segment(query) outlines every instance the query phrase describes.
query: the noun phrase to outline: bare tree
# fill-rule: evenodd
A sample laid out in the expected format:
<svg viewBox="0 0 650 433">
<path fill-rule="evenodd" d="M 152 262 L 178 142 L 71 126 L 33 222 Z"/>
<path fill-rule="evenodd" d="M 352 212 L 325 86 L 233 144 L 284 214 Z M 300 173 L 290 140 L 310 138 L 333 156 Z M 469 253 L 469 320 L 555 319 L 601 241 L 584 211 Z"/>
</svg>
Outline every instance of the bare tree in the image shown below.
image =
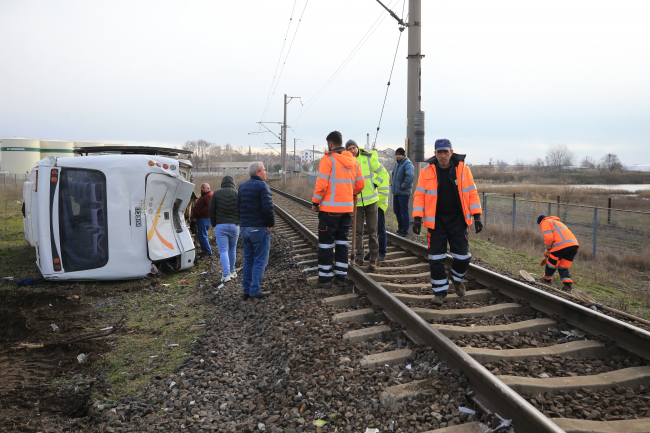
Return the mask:
<svg viewBox="0 0 650 433">
<path fill-rule="evenodd" d="M 601 158 L 598 164 L 598 168 L 604 170 L 614 171 L 623 169 L 623 165 L 616 154 L 609 153 Z"/>
<path fill-rule="evenodd" d="M 545 167 L 545 163 L 543 159 L 538 157 L 532 164 L 532 166 L 533 170 L 538 171 L 543 171 Z"/>
<path fill-rule="evenodd" d="M 183 146 L 183 150 L 189 150 L 193 152 L 190 158 L 190 160 L 195 167 L 197 167 L 201 164 L 202 165 L 208 165 L 208 160 L 213 148 L 214 144 L 201 139 L 194 141 L 187 141 Z"/>
<path fill-rule="evenodd" d="M 589 169 L 593 169 L 596 168 L 596 162 L 594 158 L 590 156 L 587 156 L 581 161 L 580 166 L 583 168 Z"/>
<path fill-rule="evenodd" d="M 502 160 L 498 160 L 497 159 L 496 164 L 499 169 L 505 170 L 507 168 L 508 164 L 506 161 Z"/>
<path fill-rule="evenodd" d="M 573 165 L 574 154 L 569 149 L 567 145 L 558 143 L 554 145 L 547 151 L 546 158 L 546 162 L 549 167 L 554 170 L 560 170 L 567 167 Z"/>
</svg>

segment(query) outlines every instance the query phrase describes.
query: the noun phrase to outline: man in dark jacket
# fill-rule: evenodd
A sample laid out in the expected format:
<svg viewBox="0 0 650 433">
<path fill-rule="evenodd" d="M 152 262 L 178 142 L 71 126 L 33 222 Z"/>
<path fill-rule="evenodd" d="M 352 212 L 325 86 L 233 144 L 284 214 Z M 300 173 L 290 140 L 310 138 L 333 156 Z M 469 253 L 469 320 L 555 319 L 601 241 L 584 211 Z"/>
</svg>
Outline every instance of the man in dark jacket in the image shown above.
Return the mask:
<svg viewBox="0 0 650 433">
<path fill-rule="evenodd" d="M 414 177 L 414 167 L 411 161 L 405 155 L 405 150 L 399 147 L 395 152 L 397 162 L 394 167 L 391 178 L 391 192 L 393 195 L 393 206 L 398 224 L 398 229 L 397 234 L 401 236 L 406 237 L 408 233 L 410 223 L 409 210 L 409 200 L 412 190 L 412 184 Z"/>
<path fill-rule="evenodd" d="M 226 175 L 222 180 L 220 189 L 214 192 L 210 202 L 209 211 L 211 223 L 214 228 L 216 241 L 218 246 L 223 273 L 222 278 L 222 282 L 228 282 L 238 276 L 235 269 L 236 255 L 236 247 L 239 234 L 239 216 L 236 210 L 236 204 L 238 195 L 234 178 L 232 176 Z"/>
<path fill-rule="evenodd" d="M 270 233 L 274 225 L 274 213 L 270 187 L 265 183 L 267 172 L 262 162 L 256 161 L 249 164 L 249 171 L 250 179 L 240 185 L 236 205 L 236 210 L 239 215 L 244 251 L 243 280 L 243 299 L 256 298 L 263 298 L 270 295 L 270 292 L 261 292 L 261 282 L 268 259 L 270 244 Z"/>
<path fill-rule="evenodd" d="M 202 254 L 212 255 L 212 251 L 208 239 L 208 232 L 210 225 L 209 204 L 213 194 L 208 183 L 203 183 L 201 186 L 201 196 L 194 205 L 192 215 L 196 220 L 197 224 L 199 241 L 202 248 Z"/>
</svg>

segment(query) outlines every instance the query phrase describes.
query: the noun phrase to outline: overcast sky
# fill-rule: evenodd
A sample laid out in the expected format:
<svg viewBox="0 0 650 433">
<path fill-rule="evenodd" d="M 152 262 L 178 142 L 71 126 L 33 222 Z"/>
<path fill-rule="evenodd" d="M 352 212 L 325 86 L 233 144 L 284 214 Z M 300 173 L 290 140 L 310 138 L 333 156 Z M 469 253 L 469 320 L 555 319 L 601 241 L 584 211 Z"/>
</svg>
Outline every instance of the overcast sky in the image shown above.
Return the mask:
<svg viewBox="0 0 650 433">
<path fill-rule="evenodd" d="M 399 34 L 397 24 L 375 0 L 105 1 L 54 1 L 0 0 L 0 137 L 113 141 L 133 144 L 178 145 L 196 139 L 261 149 L 278 140 L 270 134 L 248 135 L 259 130 L 258 121 L 280 122 L 283 115 L 283 94 L 303 97 L 288 104 L 289 150 L 297 137 L 299 150 L 324 145 L 327 133 L 338 128 L 345 138 L 365 142 L 367 132 L 374 139 Z M 467 153 L 470 163 L 487 163 L 490 158 L 528 161 L 544 156 L 547 148 L 556 143 L 566 143 L 579 159 L 588 155 L 597 159 L 608 152 L 617 153 L 625 164 L 650 162 L 650 1 L 450 1 L 422 0 L 422 108 L 426 113 L 427 157 L 432 155 L 435 138 L 449 138 L 458 153 Z M 406 130 L 407 29 L 402 35 L 378 140 L 378 148 L 403 146 Z M 408 12 L 408 0 L 385 0 L 399 16 Z M 288 30 L 283 57 L 279 56 Z M 280 125 L 268 124 L 276 134 Z"/>
</svg>

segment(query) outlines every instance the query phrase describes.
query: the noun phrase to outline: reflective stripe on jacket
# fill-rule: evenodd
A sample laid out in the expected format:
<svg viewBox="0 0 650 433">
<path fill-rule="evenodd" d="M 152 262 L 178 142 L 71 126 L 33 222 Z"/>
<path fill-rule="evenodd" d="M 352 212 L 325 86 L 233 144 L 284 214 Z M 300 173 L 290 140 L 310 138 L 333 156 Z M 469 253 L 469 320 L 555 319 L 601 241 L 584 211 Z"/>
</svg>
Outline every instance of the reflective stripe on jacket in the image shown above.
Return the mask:
<svg viewBox="0 0 650 433">
<path fill-rule="evenodd" d="M 438 185 L 436 168 L 434 164 L 438 162 L 434 156 L 425 162 L 430 163 L 420 170 L 420 175 L 414 195 L 413 212 L 413 217 L 422 217 L 424 227 L 435 229 L 435 221 L 437 201 L 437 193 Z M 471 227 L 472 221 L 472 215 L 481 215 L 482 211 L 478 194 L 471 171 L 464 163 L 465 155 L 454 154 L 451 159 L 455 167 L 456 181 L 462 207 L 462 213 L 467 225 Z"/>
<path fill-rule="evenodd" d="M 554 252 L 567 247 L 574 246 L 579 246 L 579 243 L 573 233 L 560 221 L 558 217 L 550 216 L 543 219 L 539 224 L 543 234 L 545 246 L 548 251 Z"/>
<path fill-rule="evenodd" d="M 341 147 L 334 150 L 326 152 L 319 165 L 319 173 L 317 178 L 316 185 L 312 200 L 313 204 L 320 204 L 320 211 L 337 212 L 351 212 L 353 209 L 353 193 L 357 194 L 364 188 L 365 182 L 359 164 L 352 154 Z"/>
<path fill-rule="evenodd" d="M 357 157 L 365 182 L 365 185 L 358 198 L 357 206 L 364 206 L 372 204 L 385 199 L 387 206 L 388 186 L 388 174 L 386 170 L 380 162 L 376 151 L 367 151 L 363 148 L 359 148 L 359 153 Z"/>
</svg>

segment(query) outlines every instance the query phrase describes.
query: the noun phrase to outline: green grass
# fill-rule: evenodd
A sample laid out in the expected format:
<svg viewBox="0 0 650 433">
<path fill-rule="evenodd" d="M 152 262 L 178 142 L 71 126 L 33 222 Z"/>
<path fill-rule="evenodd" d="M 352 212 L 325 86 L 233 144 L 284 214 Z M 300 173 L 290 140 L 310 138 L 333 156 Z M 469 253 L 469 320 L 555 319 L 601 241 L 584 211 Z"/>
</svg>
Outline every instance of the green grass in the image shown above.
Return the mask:
<svg viewBox="0 0 650 433">
<path fill-rule="evenodd" d="M 582 263 L 577 259 L 571 267 L 571 275 L 574 282 L 574 287 L 579 289 L 590 295 L 597 301 L 610 306 L 647 319 L 650 318 L 650 298 L 642 292 L 635 292 L 623 290 L 617 286 L 613 276 L 605 271 Z M 535 256 L 496 245 L 486 240 L 473 238 L 470 241 L 470 250 L 473 257 L 504 273 L 509 273 L 516 278 L 519 278 L 519 271 L 523 269 L 539 279 L 544 272 L 544 268 L 539 265 L 542 255 Z M 556 271 L 553 282 L 555 287 L 560 287 L 559 278 Z"/>
<path fill-rule="evenodd" d="M 201 298 L 196 288 L 200 275 L 200 271 L 208 265 L 204 263 L 187 272 L 164 276 L 155 280 L 151 290 L 124 293 L 118 298 L 119 302 L 101 311 L 116 318 L 126 313 L 125 327 L 127 331 L 120 334 L 115 347 L 98 366 L 105 372 L 105 379 L 119 395 L 131 395 L 136 393 L 155 376 L 163 377 L 170 374 L 173 370 L 191 352 L 191 345 L 200 331 L 190 331 L 190 327 L 204 319 L 204 311 L 200 302 Z M 189 283 L 179 283 L 187 278 Z M 179 346 L 170 347 L 173 343 Z"/>
</svg>

